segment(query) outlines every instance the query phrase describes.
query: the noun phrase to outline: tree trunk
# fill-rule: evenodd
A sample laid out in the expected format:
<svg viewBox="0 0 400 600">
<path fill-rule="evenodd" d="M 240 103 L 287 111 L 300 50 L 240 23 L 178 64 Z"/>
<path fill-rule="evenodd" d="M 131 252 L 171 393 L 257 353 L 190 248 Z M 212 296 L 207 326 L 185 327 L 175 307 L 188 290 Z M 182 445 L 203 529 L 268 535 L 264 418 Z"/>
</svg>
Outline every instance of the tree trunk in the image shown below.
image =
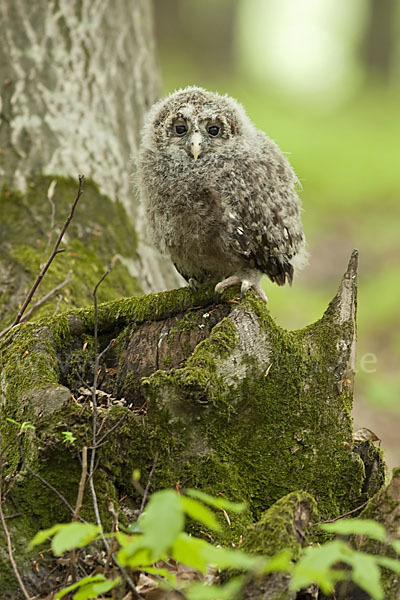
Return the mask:
<svg viewBox="0 0 400 600">
<path fill-rule="evenodd" d="M 125 295 L 174 286 L 179 279 L 169 264 L 147 246 L 145 236 L 137 243 L 137 233 L 143 231 L 143 219 L 132 185 L 133 159 L 136 153 L 144 113 L 158 97 L 160 90 L 158 70 L 156 64 L 152 23 L 151 4 L 146 0 L 112 2 L 108 0 L 82 0 L 49 2 L 45 0 L 5 2 L 0 0 L 0 92 L 1 96 L 0 133 L 0 173 L 2 181 L 0 239 L 0 301 L 10 315 L 21 300 L 24 289 L 36 276 L 50 229 L 52 208 L 46 197 L 49 185 L 54 178 L 57 182 L 54 194 L 56 226 L 62 223 L 74 196 L 74 190 L 65 178 L 76 178 L 79 172 L 96 182 L 100 192 L 92 186 L 83 207 L 78 207 L 73 240 L 97 257 L 100 271 L 118 254 L 119 269 L 115 283 L 116 291 Z M 72 260 L 60 267 L 58 277 L 47 277 L 45 293 L 64 279 L 69 269 L 73 268 L 70 290 L 80 289 L 78 296 L 70 293 L 69 302 L 77 307 L 90 297 L 95 277 L 91 277 L 91 263 L 74 247 Z M 83 272 L 90 273 L 87 288 L 82 290 Z M 137 279 L 130 283 L 128 275 Z"/>
<path fill-rule="evenodd" d="M 189 61 L 197 75 L 204 74 L 208 80 L 220 78 L 222 72 L 227 79 L 235 73 L 236 59 L 235 35 L 239 0 L 204 0 L 198 3 L 185 0 L 155 0 L 155 26 L 160 47 L 164 50 L 170 60 L 173 52 L 179 53 L 179 48 L 185 47 L 185 64 Z M 179 46 L 174 47 L 175 39 L 179 41 Z"/>
<path fill-rule="evenodd" d="M 97 393 L 99 406 L 98 424 L 107 441 L 97 450 L 99 464 L 94 478 L 104 527 L 110 525 L 109 501 L 130 519 L 141 502 L 130 474 L 138 468 L 145 481 L 157 454 L 159 459 L 152 480 L 152 490 L 178 485 L 196 487 L 237 500 L 245 500 L 249 507 L 247 513 L 233 516 L 230 527 L 225 521 L 221 542 L 235 542 L 254 521 L 270 523 L 267 547 L 279 549 L 286 539 L 273 534 L 274 527 L 263 512 L 278 503 L 272 514 L 297 510 L 297 501 L 288 503 L 279 499 L 301 489 L 315 498 L 321 518 L 334 517 L 357 507 L 379 489 L 385 479 L 382 460 L 373 477 L 365 478 L 370 469 L 352 448 L 351 412 L 354 368 L 357 254 L 354 253 L 338 292 L 321 320 L 302 330 L 287 333 L 275 325 L 263 303 L 249 293 L 239 302 L 233 289 L 217 307 L 210 300 L 212 289 L 193 293 L 187 288 L 144 297 L 112 301 L 99 306 L 98 333 L 101 356 Z M 32 572 L 27 543 L 37 530 L 71 517 L 63 503 L 31 471 L 56 487 L 73 507 L 80 475 L 79 449 L 93 445 L 91 398 L 94 375 L 94 309 L 86 308 L 13 329 L 3 343 L 1 361 L 3 368 L 1 393 L 3 454 L 8 462 L 7 511 L 19 516 L 9 522 L 23 574 L 33 593 L 49 567 L 37 558 L 40 572 Z M 15 448 L 18 426 L 14 423 L 32 422 L 37 428 L 22 435 L 20 453 Z M 94 520 L 90 500 L 86 496 L 82 517 Z M 70 431 L 77 439 L 73 445 L 64 444 L 62 431 Z M 380 453 L 372 447 L 367 460 L 374 462 Z M 47 585 L 56 585 L 50 576 Z M 1 577 L 9 577 L 10 568 Z"/>
<path fill-rule="evenodd" d="M 362 45 L 361 52 L 362 58 L 368 75 L 374 82 L 386 85 L 391 82 L 396 56 L 396 27 L 398 7 L 396 0 L 369 0 L 368 15 L 365 33 Z"/>
</svg>

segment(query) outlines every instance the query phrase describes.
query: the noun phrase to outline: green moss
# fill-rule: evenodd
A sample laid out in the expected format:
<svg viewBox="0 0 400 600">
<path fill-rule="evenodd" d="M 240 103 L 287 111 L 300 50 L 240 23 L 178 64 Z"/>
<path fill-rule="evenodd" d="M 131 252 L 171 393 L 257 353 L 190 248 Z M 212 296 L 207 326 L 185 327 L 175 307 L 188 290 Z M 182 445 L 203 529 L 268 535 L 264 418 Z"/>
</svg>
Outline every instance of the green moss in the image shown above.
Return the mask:
<svg viewBox="0 0 400 600">
<path fill-rule="evenodd" d="M 296 489 L 302 489 L 314 495 L 323 516 L 338 515 L 354 507 L 360 499 L 364 475 L 364 466 L 361 460 L 351 452 L 351 419 L 348 413 L 349 393 L 337 389 L 335 376 L 326 366 L 334 363 L 336 349 L 332 331 L 323 332 L 321 323 L 298 332 L 285 332 L 276 326 L 262 304 L 249 293 L 242 307 L 258 315 L 262 328 L 266 332 L 273 354 L 267 377 L 250 355 L 239 359 L 246 370 L 245 378 L 226 377 L 220 364 L 233 353 L 238 341 L 236 327 L 229 316 L 215 327 L 208 339 L 198 345 L 182 367 L 168 372 L 158 371 L 144 381 L 149 409 L 149 418 L 160 419 L 160 411 L 165 413 L 165 436 L 173 430 L 179 436 L 185 435 L 187 452 L 193 462 L 191 466 L 196 474 L 199 452 L 214 463 L 206 478 L 206 488 L 216 490 L 222 474 L 216 463 L 230 465 L 230 475 L 226 482 L 225 492 L 228 497 L 247 496 L 254 518 L 259 518 L 263 511 L 284 495 Z M 330 406 L 320 410 L 320 401 L 329 402 Z"/>
<path fill-rule="evenodd" d="M 244 536 L 243 549 L 258 554 L 266 556 L 273 556 L 284 550 L 290 550 L 293 560 L 298 559 L 301 553 L 302 547 L 311 542 L 314 533 L 311 528 L 312 524 L 316 522 L 318 518 L 317 504 L 314 498 L 305 492 L 293 492 L 280 499 L 264 512 L 259 520 L 248 527 Z M 296 513 L 296 509 L 299 505 L 310 515 L 308 527 L 301 527 L 299 532 L 300 517 Z"/>
<path fill-rule="evenodd" d="M 114 407 L 98 414 L 103 433 L 118 425 L 98 450 L 99 466 L 96 483 L 100 499 L 106 494 L 115 499 L 126 494 L 136 503 L 139 499 L 132 478 L 132 470 L 140 469 L 144 485 L 157 455 L 158 459 L 150 491 L 167 487 L 195 487 L 237 501 L 246 501 L 249 509 L 246 513 L 230 515 L 231 525 L 220 515 L 223 531 L 218 541 L 237 542 L 246 530 L 256 546 L 271 524 L 273 515 L 281 520 L 284 536 L 290 536 L 289 517 L 298 490 L 311 503 L 308 493 L 315 498 L 322 518 L 343 513 L 359 505 L 365 470 L 360 459 L 351 453 L 351 422 L 348 410 L 351 397 L 349 391 L 338 388 L 336 374 L 330 367 L 337 358 L 332 328 L 322 322 L 298 332 L 284 332 L 274 324 L 265 306 L 249 293 L 242 302 L 226 304 L 232 312 L 215 326 L 208 337 L 198 345 L 180 368 L 156 372 L 141 382 L 148 410 L 146 419 L 123 407 Z M 76 450 L 91 443 L 91 413 L 88 405 L 82 408 L 65 399 L 65 389 L 59 383 L 64 377 L 58 368 L 66 355 L 69 361 L 69 386 L 77 385 L 86 363 L 89 375 L 93 348 L 94 307 L 74 310 L 14 329 L 0 344 L 2 372 L 2 413 L 20 421 L 31 420 L 36 426 L 40 443 L 24 435 L 24 446 L 27 464 L 57 484 L 73 504 L 76 493 L 80 469 Z M 190 308 L 210 305 L 210 290 L 204 289 L 193 292 L 185 288 L 159 294 L 110 301 L 99 305 L 99 341 L 102 349 L 114 336 L 113 358 L 117 365 L 136 325 L 182 314 Z M 70 516 L 54 503 L 48 490 L 44 504 L 40 501 L 42 484 L 29 478 L 22 469 L 14 496 L 15 505 L 30 501 L 39 526 Z M 248 351 L 243 350 L 237 327 L 248 314 L 260 327 L 260 336 L 265 336 L 262 346 L 268 358 L 252 352 L 253 339 L 247 339 Z M 59 406 L 38 413 L 38 394 L 47 403 L 46 391 L 59 387 Z M 190 312 L 176 324 L 177 332 L 189 332 L 198 325 L 198 315 Z M 2 443 L 10 449 L 15 442 L 15 426 L 2 419 Z M 124 392 L 139 385 L 135 373 L 123 374 L 120 387 Z M 17 451 L 10 450 L 10 473 L 16 473 L 21 467 Z M 78 439 L 73 448 L 63 444 L 61 432 L 67 429 Z M 280 528 L 271 530 L 270 552 L 279 546 Z M 93 519 L 88 500 L 82 513 Z M 104 523 L 110 518 L 104 501 L 102 505 Z M 259 520 L 259 529 L 247 530 L 254 520 Z M 28 490 L 25 501 L 22 496 L 25 484 Z M 267 371 L 263 366 L 264 357 L 269 362 Z M 292 494 L 279 504 L 281 497 Z"/>
<path fill-rule="evenodd" d="M 85 180 L 84 191 L 61 246 L 67 249 L 55 258 L 41 285 L 35 299 L 45 294 L 65 280 L 67 273 L 71 271 L 71 281 L 62 289 L 63 299 L 60 308 L 80 307 L 92 302 L 92 290 L 108 266 L 113 263 L 112 271 L 99 288 L 98 297 L 100 302 L 120 296 L 132 295 L 142 292 L 138 281 L 129 274 L 125 262 L 136 258 L 137 236 L 122 205 L 101 194 L 95 184 L 89 180 Z M 30 181 L 25 194 L 4 188 L 0 195 L 0 210 L 2 217 L 0 228 L 0 260 L 8 266 L 8 271 L 0 276 L 0 329 L 11 321 L 16 309 L 13 303 L 17 297 L 23 297 L 23 288 L 29 289 L 36 278 L 55 241 L 57 234 L 69 212 L 77 191 L 77 182 L 68 178 L 40 176 Z M 56 206 L 55 227 L 47 252 L 45 252 L 51 226 L 51 207 L 46 198 L 49 185 L 53 180 L 57 182 L 54 195 L 54 202 Z M 57 301 L 56 295 L 35 312 L 34 319 L 53 315 Z M 6 281 L 2 292 L 2 278 Z"/>
</svg>

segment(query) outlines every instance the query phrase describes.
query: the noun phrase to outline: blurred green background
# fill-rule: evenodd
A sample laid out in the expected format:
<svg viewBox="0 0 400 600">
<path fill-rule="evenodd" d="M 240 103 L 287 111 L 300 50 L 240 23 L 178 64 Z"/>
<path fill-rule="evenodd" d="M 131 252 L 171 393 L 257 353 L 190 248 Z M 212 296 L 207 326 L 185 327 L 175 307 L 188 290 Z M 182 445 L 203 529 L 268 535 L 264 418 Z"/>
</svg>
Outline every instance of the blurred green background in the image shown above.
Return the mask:
<svg viewBox="0 0 400 600">
<path fill-rule="evenodd" d="M 302 184 L 303 221 L 311 256 L 309 265 L 297 278 L 292 288 L 279 288 L 265 281 L 270 311 L 279 324 L 288 329 L 302 327 L 319 318 L 334 295 L 353 248 L 360 250 L 358 333 L 358 365 L 356 381 L 355 427 L 369 427 L 380 437 L 390 466 L 400 465 L 400 310 L 400 1 L 394 0 L 154 0 L 156 36 L 165 93 L 193 84 L 234 96 L 243 104 L 254 123 L 277 142 L 289 158 Z"/>
</svg>

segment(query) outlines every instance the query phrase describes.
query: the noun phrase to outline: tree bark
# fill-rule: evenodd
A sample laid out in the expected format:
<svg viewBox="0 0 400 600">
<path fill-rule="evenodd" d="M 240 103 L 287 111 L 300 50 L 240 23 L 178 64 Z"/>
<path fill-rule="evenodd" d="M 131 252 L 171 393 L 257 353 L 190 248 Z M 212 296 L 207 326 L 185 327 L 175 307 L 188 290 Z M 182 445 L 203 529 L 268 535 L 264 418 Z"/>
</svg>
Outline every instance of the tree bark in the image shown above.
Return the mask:
<svg viewBox="0 0 400 600">
<path fill-rule="evenodd" d="M 18 287 L 34 277 L 36 265 L 31 272 L 29 260 L 25 266 L 28 277 L 16 265 L 14 240 L 11 254 L 9 228 L 19 234 L 21 254 L 26 246 L 36 248 L 38 239 L 45 240 L 39 253 L 43 251 L 50 226 L 51 208 L 42 185 L 38 197 L 30 197 L 28 206 L 22 204 L 17 214 L 6 199 L 17 190 L 24 195 L 42 182 L 42 176 L 59 179 L 53 198 L 57 206 L 56 223 L 60 222 L 66 202 L 72 203 L 73 198 L 60 200 L 63 185 L 59 177 L 74 178 L 80 173 L 93 180 L 102 193 L 90 199 L 94 205 L 88 222 L 81 225 L 87 230 L 77 237 L 87 246 L 96 248 L 96 240 L 88 234 L 88 228 L 101 233 L 106 230 L 117 237 L 127 236 L 124 241 L 127 247 L 120 257 L 131 276 L 136 277 L 137 286 L 125 286 L 126 296 L 138 290 L 149 291 L 174 286 L 179 278 L 167 261 L 156 254 L 148 245 L 143 230 L 143 219 L 132 182 L 134 163 L 144 113 L 159 96 L 160 86 L 152 24 L 151 4 L 146 0 L 113 2 L 109 0 L 37 1 L 24 0 L 0 1 L 0 47 L 0 173 L 3 190 L 1 201 L 2 218 L 0 244 L 0 292 L 13 286 L 16 294 L 7 300 L 14 310 L 21 298 Z M 130 232 L 115 230 L 116 208 L 101 200 L 105 196 L 121 203 L 128 214 L 124 217 L 142 236 L 137 245 L 137 237 Z M 109 247 L 102 258 L 109 262 L 116 252 Z M 8 269 L 10 262 L 18 270 L 14 278 Z M 71 287 L 78 283 L 78 278 L 73 271 Z M 32 218 L 37 228 L 32 232 Z M 106 213 L 102 220 L 101 209 Z M 40 210 L 43 203 L 47 210 Z"/>
<path fill-rule="evenodd" d="M 368 5 L 368 15 L 364 38 L 362 42 L 361 54 L 368 76 L 375 83 L 379 83 L 387 85 L 391 82 L 393 74 L 393 69 L 396 59 L 396 27 L 398 7 L 396 0 L 369 0 Z"/>
</svg>

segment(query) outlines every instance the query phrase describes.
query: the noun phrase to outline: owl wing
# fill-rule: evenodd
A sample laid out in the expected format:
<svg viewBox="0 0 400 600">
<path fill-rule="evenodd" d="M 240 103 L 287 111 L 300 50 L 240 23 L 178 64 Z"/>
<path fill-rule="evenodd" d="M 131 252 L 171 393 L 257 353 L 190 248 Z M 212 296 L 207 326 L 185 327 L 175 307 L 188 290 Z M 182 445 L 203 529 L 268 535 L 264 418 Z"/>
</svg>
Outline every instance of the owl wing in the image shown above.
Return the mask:
<svg viewBox="0 0 400 600">
<path fill-rule="evenodd" d="M 250 152 L 243 152 L 230 165 L 229 173 L 220 179 L 226 211 L 227 229 L 232 251 L 246 257 L 250 267 L 258 269 L 279 285 L 284 285 L 286 280 L 291 284 L 294 271 L 292 260 L 305 244 L 300 218 L 300 202 L 295 189 L 297 179 L 289 163 L 274 142 L 260 133 L 260 147 Z"/>
</svg>

